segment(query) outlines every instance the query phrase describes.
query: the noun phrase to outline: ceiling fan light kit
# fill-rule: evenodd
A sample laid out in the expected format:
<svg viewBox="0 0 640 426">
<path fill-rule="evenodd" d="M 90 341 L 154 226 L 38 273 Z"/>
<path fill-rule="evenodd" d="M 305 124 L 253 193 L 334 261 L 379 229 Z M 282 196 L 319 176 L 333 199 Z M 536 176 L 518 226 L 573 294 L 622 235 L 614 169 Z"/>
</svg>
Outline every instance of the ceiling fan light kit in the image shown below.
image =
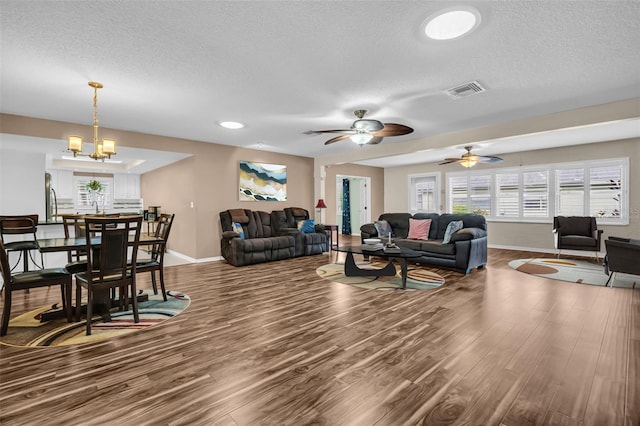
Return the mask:
<svg viewBox="0 0 640 426">
<path fill-rule="evenodd" d="M 471 153 L 472 146 L 465 146 L 466 153 L 459 158 L 446 158 L 444 162 L 439 164 L 442 165 L 454 163 L 458 163 L 466 168 L 470 168 L 474 166 L 479 163 L 496 163 L 504 161 L 502 158 L 494 156 L 481 156 Z"/>
<path fill-rule="evenodd" d="M 337 136 L 326 141 L 325 146 L 342 140 L 348 139 L 361 147 L 368 144 L 378 144 L 386 137 L 406 135 L 413 132 L 413 129 L 405 125 L 393 123 L 383 123 L 377 120 L 369 119 L 363 119 L 368 110 L 355 110 L 354 114 L 358 119 L 353 122 L 350 129 L 325 130 L 309 131 L 305 133 L 310 134 L 335 133 L 341 133 L 341 136 Z"/>
</svg>

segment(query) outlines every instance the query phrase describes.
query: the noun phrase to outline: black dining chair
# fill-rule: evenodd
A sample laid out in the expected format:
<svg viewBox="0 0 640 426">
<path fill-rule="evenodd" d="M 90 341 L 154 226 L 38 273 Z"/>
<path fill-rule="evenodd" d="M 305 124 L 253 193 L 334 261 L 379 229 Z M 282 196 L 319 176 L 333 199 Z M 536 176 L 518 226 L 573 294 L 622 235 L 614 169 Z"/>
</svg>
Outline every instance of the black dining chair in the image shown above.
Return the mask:
<svg viewBox="0 0 640 426">
<path fill-rule="evenodd" d="M 94 299 L 97 294 L 108 300 L 109 308 L 111 303 L 110 289 L 118 289 L 119 309 L 122 310 L 131 303 L 135 323 L 139 323 L 136 283 L 136 265 L 142 219 L 142 216 L 124 216 L 120 217 L 85 217 L 85 226 L 91 231 L 86 233 L 86 246 L 87 262 L 85 271 L 76 273 L 76 305 L 81 306 L 82 287 L 87 290 L 86 329 L 86 336 L 91 334 Z M 80 308 L 76 312 L 76 320 L 80 321 Z M 99 244 L 94 244 L 95 239 L 99 239 Z"/>
<path fill-rule="evenodd" d="M 164 301 L 167 300 L 164 278 L 164 255 L 166 251 L 167 243 L 169 235 L 175 215 L 171 214 L 162 213 L 158 219 L 157 222 L 154 236 L 162 240 L 161 242 L 151 245 L 150 252 L 150 258 L 137 260 L 136 273 L 146 272 L 150 272 L 154 294 L 158 293 L 156 278 L 156 271 L 158 271 L 161 289 Z"/>
<path fill-rule="evenodd" d="M 44 268 L 44 261 L 43 256 L 38 247 L 36 233 L 37 231 L 38 217 L 37 213 L 32 215 L 0 216 L 0 235 L 4 236 L 7 235 L 19 235 L 23 238 L 18 241 L 5 241 L 5 249 L 9 252 L 18 252 L 18 258 L 15 264 L 11 269 L 12 272 L 18 265 L 22 258 L 23 264 L 23 272 L 29 271 L 29 259 L 31 259 L 32 263 L 40 269 Z M 32 252 L 34 251 L 40 254 L 40 265 L 35 259 Z"/>
<path fill-rule="evenodd" d="M 84 215 L 67 214 L 63 214 L 62 217 L 65 238 L 86 238 L 86 227 L 84 219 Z M 67 251 L 67 263 L 65 267 L 72 275 L 86 270 L 86 250 L 83 248 L 76 250 L 71 250 Z"/>
<path fill-rule="evenodd" d="M 71 308 L 72 277 L 70 273 L 63 268 L 49 268 L 12 274 L 9 264 L 8 257 L 4 242 L 0 234 L 0 270 L 4 284 L 4 306 L 2 316 L 2 322 L 0 330 L 0 337 L 7 334 L 12 301 L 12 294 L 14 291 L 55 285 L 59 285 L 61 289 L 62 304 L 69 322 L 72 322 Z"/>
</svg>

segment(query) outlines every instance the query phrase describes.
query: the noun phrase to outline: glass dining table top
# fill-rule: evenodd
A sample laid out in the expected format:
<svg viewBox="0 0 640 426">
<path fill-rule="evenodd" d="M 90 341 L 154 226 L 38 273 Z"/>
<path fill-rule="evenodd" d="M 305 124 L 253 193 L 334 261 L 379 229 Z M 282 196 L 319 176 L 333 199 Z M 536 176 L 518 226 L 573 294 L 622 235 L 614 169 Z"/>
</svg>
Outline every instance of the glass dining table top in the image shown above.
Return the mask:
<svg viewBox="0 0 640 426">
<path fill-rule="evenodd" d="M 86 247 L 86 237 L 72 238 L 62 238 L 52 238 L 38 239 L 37 242 L 39 249 L 43 252 L 67 251 L 80 249 Z M 163 239 L 151 235 L 151 236 L 144 234 L 140 236 L 139 245 L 148 245 L 162 243 Z M 100 237 L 91 238 L 91 244 L 96 246 L 100 244 Z M 133 237 L 130 237 L 130 241 L 133 242 Z"/>
</svg>

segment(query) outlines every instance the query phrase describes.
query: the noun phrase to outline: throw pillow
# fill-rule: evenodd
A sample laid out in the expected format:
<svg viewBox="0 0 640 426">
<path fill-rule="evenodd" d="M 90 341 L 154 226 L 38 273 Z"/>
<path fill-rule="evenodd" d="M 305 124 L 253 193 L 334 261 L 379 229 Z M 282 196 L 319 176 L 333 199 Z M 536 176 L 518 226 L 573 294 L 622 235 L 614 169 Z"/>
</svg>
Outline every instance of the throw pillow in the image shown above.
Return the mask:
<svg viewBox="0 0 640 426">
<path fill-rule="evenodd" d="M 379 220 L 381 221 L 376 221 L 375 220 L 374 225 L 377 231 L 379 237 L 388 237 L 388 235 L 392 232 L 390 224 L 385 220 Z"/>
<path fill-rule="evenodd" d="M 237 222 L 233 222 L 232 225 L 232 229 L 235 233 L 239 234 L 239 237 L 243 239 L 245 238 L 244 231 L 241 224 Z"/>
<path fill-rule="evenodd" d="M 303 220 L 298 222 L 298 230 L 304 233 L 315 233 L 315 223 L 314 219 L 310 219 L 306 220 Z"/>
<path fill-rule="evenodd" d="M 443 244 L 449 243 L 451 239 L 451 237 L 454 233 L 463 228 L 463 221 L 459 220 L 460 221 L 451 221 L 447 226 L 443 240 Z"/>
<path fill-rule="evenodd" d="M 428 236 L 430 227 L 432 220 L 430 219 L 417 219 L 409 218 L 409 229 L 408 238 L 411 239 L 428 240 Z"/>
</svg>

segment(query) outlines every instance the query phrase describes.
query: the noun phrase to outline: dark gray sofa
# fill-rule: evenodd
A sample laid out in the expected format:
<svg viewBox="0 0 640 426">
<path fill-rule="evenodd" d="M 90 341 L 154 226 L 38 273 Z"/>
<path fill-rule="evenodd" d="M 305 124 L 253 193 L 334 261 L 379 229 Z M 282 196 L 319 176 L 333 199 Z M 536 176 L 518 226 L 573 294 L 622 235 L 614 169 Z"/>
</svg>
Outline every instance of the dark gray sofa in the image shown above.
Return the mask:
<svg viewBox="0 0 640 426">
<path fill-rule="evenodd" d="M 423 253 L 422 257 L 410 260 L 417 263 L 448 268 L 467 274 L 474 268 L 483 268 L 487 262 L 487 228 L 485 216 L 474 214 L 454 214 L 418 213 L 414 215 L 407 213 L 385 213 L 377 220 L 386 220 L 392 228 L 392 241 L 399 246 L 409 248 Z M 427 240 L 408 239 L 409 227 L 409 218 L 418 219 L 432 219 Z M 443 244 L 444 235 L 449 223 L 455 220 L 463 220 L 463 228 L 452 235 L 451 242 Z M 386 244 L 388 236 L 379 236 L 374 224 L 366 224 L 361 226 L 361 239 L 380 237 Z"/>
<path fill-rule="evenodd" d="M 221 252 L 226 261 L 235 266 L 240 266 L 284 259 L 305 255 L 320 254 L 326 251 L 327 243 L 327 237 L 325 233 L 302 233 L 296 228 L 292 228 L 287 225 L 286 214 L 282 211 L 267 212 L 244 209 L 230 209 L 219 213 L 222 231 L 221 244 Z M 244 234 L 242 239 L 233 229 L 233 222 L 239 223 L 242 227 Z"/>
</svg>

